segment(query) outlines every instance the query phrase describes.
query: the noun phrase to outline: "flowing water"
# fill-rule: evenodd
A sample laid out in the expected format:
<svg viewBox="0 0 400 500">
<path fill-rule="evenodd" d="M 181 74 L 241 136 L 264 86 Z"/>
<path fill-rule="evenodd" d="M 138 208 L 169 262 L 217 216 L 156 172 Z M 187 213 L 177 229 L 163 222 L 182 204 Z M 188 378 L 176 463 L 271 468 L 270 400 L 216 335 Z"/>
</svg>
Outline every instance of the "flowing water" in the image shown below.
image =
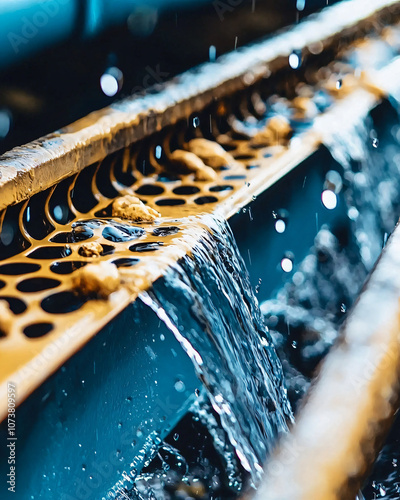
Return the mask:
<svg viewBox="0 0 400 500">
<path fill-rule="evenodd" d="M 200 459 L 193 470 L 173 444 L 154 440 L 145 455 L 145 467 L 139 475 L 132 471 L 125 475 L 125 485 L 118 488 L 117 498 L 156 499 L 183 498 L 168 494 L 168 487 L 185 488 L 187 498 L 208 498 L 194 481 L 194 474 L 201 475 L 203 491 L 214 490 L 214 482 L 220 487 L 221 479 L 214 479 L 224 470 L 230 492 L 235 498 L 242 488 L 244 477 L 247 484 L 256 487 L 262 477 L 262 465 L 278 435 L 287 432 L 292 413 L 283 379 L 282 367 L 263 319 L 245 267 L 228 224 L 217 217 L 207 216 L 202 219 L 209 229 L 205 229 L 192 253 L 171 266 L 163 278 L 155 283 L 150 291 L 141 294 L 140 299 L 157 314 L 174 335 L 192 361 L 204 389 L 192 409 L 193 418 L 198 421 L 213 443 L 213 453 L 218 452 L 220 463 L 218 467 L 209 464 L 207 458 Z M 200 443 L 199 457 L 203 454 L 203 443 Z M 152 461 L 152 472 L 146 469 Z M 180 390 L 184 381 L 178 381 Z"/>
<path fill-rule="evenodd" d="M 306 393 L 318 364 L 322 360 L 337 337 L 339 328 L 347 312 L 357 297 L 366 279 L 396 223 L 400 212 L 400 157 L 399 153 L 400 131 L 398 124 L 388 124 L 379 139 L 370 117 L 359 118 L 355 117 L 354 121 L 324 142 L 341 168 L 339 173 L 329 174 L 330 187 L 344 202 L 347 213 L 350 238 L 344 247 L 327 226 L 323 226 L 316 236 L 314 244 L 306 258 L 299 264 L 291 279 L 273 298 L 262 303 L 261 308 L 283 365 L 290 401 L 295 409 L 302 396 Z M 397 467 L 400 456 L 398 449 L 400 426 L 398 421 L 386 445 L 364 490 L 365 500 L 380 498 L 399 499 L 400 479 Z"/>
<path fill-rule="evenodd" d="M 283 364 L 291 402 L 295 406 L 308 388 L 316 367 L 326 354 L 337 337 L 339 327 L 346 313 L 358 295 L 367 276 L 380 254 L 384 241 L 395 225 L 400 188 L 390 180 L 399 173 L 397 165 L 391 160 L 385 162 L 385 155 L 391 154 L 391 141 L 382 144 L 378 153 L 378 139 L 370 118 L 355 117 L 354 121 L 326 139 L 325 144 L 341 168 L 327 172 L 325 184 L 345 203 L 347 215 L 347 228 L 350 236 L 344 247 L 327 225 L 322 227 L 315 237 L 314 244 L 306 258 L 299 264 L 291 280 L 274 297 L 260 305 Z"/>
<path fill-rule="evenodd" d="M 221 469 L 225 473 L 233 499 L 243 487 L 243 469 L 252 486 L 256 487 L 262 475 L 262 466 L 278 435 L 287 431 L 287 425 L 293 419 L 289 398 L 294 408 L 307 390 L 317 367 L 337 337 L 339 328 L 347 312 L 360 292 L 398 218 L 400 211 L 400 126 L 392 121 L 378 127 L 371 117 L 355 116 L 343 128 L 325 138 L 324 143 L 338 164 L 337 169 L 327 172 L 324 188 L 335 194 L 346 208 L 347 239 L 344 244 L 326 224 L 319 230 L 307 256 L 295 268 L 291 279 L 269 300 L 262 303 L 260 308 L 251 286 L 248 274 L 228 224 L 216 217 L 208 216 L 202 220 L 210 229 L 203 233 L 192 253 L 170 267 L 163 279 L 156 282 L 151 290 L 141 295 L 140 299 L 153 310 L 175 336 L 191 360 L 204 389 L 191 411 L 193 420 L 201 424 L 219 457 L 218 465 L 203 457 L 193 467 L 174 442 L 153 442 L 145 464 L 159 463 L 153 470 L 145 468 L 138 476 L 131 473 L 131 489 L 122 491 L 119 498 L 152 499 L 189 498 L 228 498 L 227 494 L 218 494 L 221 484 Z M 389 490 L 371 479 L 369 487 L 382 494 Z M 175 494 L 168 490 L 174 484 Z M 389 451 L 387 460 L 394 454 Z"/>
<path fill-rule="evenodd" d="M 291 279 L 269 300 L 262 303 L 260 309 L 250 283 L 248 274 L 228 225 L 223 221 L 208 215 L 205 221 L 210 230 L 203 233 L 194 252 L 169 269 L 164 279 L 157 281 L 151 291 L 141 295 L 141 300 L 154 311 L 176 337 L 191 360 L 205 390 L 192 409 L 190 417 L 204 429 L 197 429 L 190 438 L 201 435 L 196 460 L 191 464 L 179 446 L 179 433 L 175 433 L 172 441 L 157 442 L 151 449 L 146 465 L 153 463 L 153 467 L 132 478 L 130 491 L 124 490 L 118 498 L 144 499 L 203 498 L 236 498 L 246 481 L 256 488 L 262 474 L 262 465 L 278 435 L 286 431 L 292 415 L 287 393 L 294 408 L 309 386 L 318 365 L 337 337 L 340 324 L 359 293 L 397 219 L 400 209 L 400 157 L 398 150 L 400 127 L 392 124 L 379 138 L 371 118 L 355 118 L 354 123 L 324 142 L 339 165 L 336 171 L 328 172 L 325 185 L 339 197 L 346 208 L 349 237 L 344 245 L 326 225 L 320 229 L 307 256 L 295 269 Z M 218 458 L 217 464 L 202 456 L 202 440 L 207 435 Z M 367 487 L 381 493 L 390 490 L 371 478 Z M 229 487 L 229 493 L 221 491 L 224 474 Z M 393 450 L 388 450 L 384 465 L 392 461 Z"/>
<path fill-rule="evenodd" d="M 214 410 L 218 415 L 244 469 L 250 473 L 253 483 L 257 484 L 261 477 L 263 462 L 278 434 L 287 430 L 287 423 L 292 417 L 284 386 L 281 365 L 263 321 L 246 269 L 230 230 L 226 222 L 211 217 L 207 220 L 211 232 L 205 232 L 191 255 L 184 258 L 167 272 L 165 279 L 156 283 L 151 292 L 142 295 L 141 299 L 152 308 L 173 333 L 192 360 L 196 371 L 206 390 Z"/>
<path fill-rule="evenodd" d="M 204 231 L 192 252 L 170 268 L 162 280 L 158 280 L 150 291 L 141 294 L 140 299 L 157 314 L 174 335 L 192 361 L 196 372 L 205 389 L 192 408 L 193 418 L 206 429 L 221 460 L 220 466 L 216 469 L 209 465 L 207 459 L 200 460 L 202 488 L 213 489 L 220 469 L 225 471 L 230 491 L 238 494 L 244 483 L 239 471 L 244 469 L 251 485 L 255 487 L 261 479 L 263 462 L 279 434 L 286 432 L 293 417 L 283 380 L 282 367 L 266 328 L 244 264 L 228 224 L 223 220 L 208 215 L 205 220 L 209 229 Z M 146 468 L 138 475 L 130 474 L 129 481 L 118 490 L 117 498 L 176 498 L 168 494 L 168 485 L 175 484 L 177 488 L 186 488 L 187 497 L 202 498 L 198 483 L 194 484 L 193 472 L 185 459 L 175 447 L 165 442 L 154 442 L 146 464 L 153 462 L 153 472 L 147 472 Z M 154 471 L 154 462 L 158 460 L 160 465 Z M 162 458 L 165 453 L 173 459 Z M 204 451 L 198 450 L 200 457 Z"/>
</svg>

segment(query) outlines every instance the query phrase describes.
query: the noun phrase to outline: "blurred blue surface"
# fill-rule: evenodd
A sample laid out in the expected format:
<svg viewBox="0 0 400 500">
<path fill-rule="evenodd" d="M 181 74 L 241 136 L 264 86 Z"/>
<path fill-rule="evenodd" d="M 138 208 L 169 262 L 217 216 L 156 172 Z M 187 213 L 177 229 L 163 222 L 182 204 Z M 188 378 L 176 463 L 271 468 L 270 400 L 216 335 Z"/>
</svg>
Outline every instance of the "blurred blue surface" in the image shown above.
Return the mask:
<svg viewBox="0 0 400 500">
<path fill-rule="evenodd" d="M 194 7 L 199 4 L 210 2 L 211 0 L 110 0 L 45 0 L 41 1 L 33 0 L 0 0 L 0 68 L 1 68 L 30 55 L 46 47 L 66 40 L 71 37 L 88 37 L 93 36 L 114 25 L 123 24 L 132 13 L 143 11 L 144 14 L 151 9 L 159 9 L 184 5 Z"/>
</svg>

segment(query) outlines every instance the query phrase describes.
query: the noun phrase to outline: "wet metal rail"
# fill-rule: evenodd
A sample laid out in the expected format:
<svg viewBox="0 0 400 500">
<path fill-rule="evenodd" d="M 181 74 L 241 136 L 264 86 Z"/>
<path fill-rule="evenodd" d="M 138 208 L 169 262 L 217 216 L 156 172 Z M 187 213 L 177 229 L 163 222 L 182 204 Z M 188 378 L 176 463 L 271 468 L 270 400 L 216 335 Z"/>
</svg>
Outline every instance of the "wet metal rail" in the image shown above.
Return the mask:
<svg viewBox="0 0 400 500">
<path fill-rule="evenodd" d="M 144 99 L 134 97 L 89 115 L 57 132 L 21 148 L 16 148 L 0 157 L 0 187 L 2 191 L 0 209 L 29 197 L 114 152 L 200 111 L 207 106 L 236 92 L 253 86 L 262 79 L 267 79 L 279 70 L 288 67 L 288 57 L 294 51 L 301 51 L 303 60 L 329 50 L 336 42 L 345 44 L 371 30 L 382 28 L 386 18 L 396 17 L 400 10 L 396 0 L 353 0 L 335 5 L 323 11 L 317 16 L 269 40 L 221 57 L 217 64 L 206 64 L 159 87 L 160 92 L 151 94 Z"/>
<path fill-rule="evenodd" d="M 3 315 L 0 342 L 0 418 L 6 415 L 7 382 L 11 380 L 17 384 L 17 403 L 21 402 L 154 282 L 168 266 L 190 251 L 203 231 L 207 231 L 206 214 L 218 213 L 227 219 L 317 150 L 331 130 L 371 110 L 386 94 L 393 93 L 396 79 L 400 72 L 398 60 L 369 75 L 355 75 L 356 86 L 333 95 L 332 104 L 319 114 L 308 129 L 291 140 L 279 131 L 276 138 L 262 141 L 259 134 L 252 137 L 237 129 L 235 118 L 250 115 L 261 118 L 260 95 L 276 85 L 275 74 L 289 72 L 288 59 L 292 52 L 302 50 L 302 59 L 324 58 L 338 39 L 356 43 L 366 33 L 380 33 L 389 20 L 395 23 L 400 13 L 399 2 L 353 0 L 335 6 L 273 39 L 224 57 L 218 62 L 188 73 L 165 85 L 159 92 L 140 99 L 133 98 L 91 115 L 57 132 L 0 157 L 1 225 L 0 298 L 9 304 L 11 312 Z M 396 265 L 397 232 L 396 230 L 376 270 L 344 330 L 345 339 L 328 357 L 315 388 L 287 442 L 290 449 L 299 439 L 302 451 L 291 463 L 294 490 L 284 490 L 290 485 L 280 483 L 289 472 L 279 450 L 268 471 L 268 489 L 260 491 L 259 498 L 347 498 L 343 492 L 355 493 L 379 449 L 381 432 L 389 425 L 397 405 L 398 374 L 397 347 L 399 283 L 389 270 Z M 227 166 L 217 168 L 201 180 L 192 173 L 177 174 L 171 161 L 173 149 L 188 149 L 188 121 L 192 136 L 220 143 L 228 152 Z M 76 281 L 85 265 L 93 263 L 114 263 L 118 270 L 118 285 L 107 299 L 76 293 Z M 112 201 L 127 195 L 137 196 L 147 205 L 161 214 L 152 222 L 133 223 L 112 218 Z M 359 349 L 371 357 L 390 350 L 391 354 L 383 369 L 379 363 L 365 379 Z M 359 335 L 360 324 L 365 324 L 364 307 L 371 312 L 375 297 L 384 294 L 388 298 L 366 325 L 369 335 Z M 324 457 L 324 468 L 318 454 L 327 450 L 329 435 L 340 441 L 342 447 L 332 446 L 332 456 Z M 348 381 L 354 374 L 361 375 L 361 384 L 355 394 L 347 390 Z M 356 465 L 352 470 L 346 466 L 343 456 L 351 457 Z M 316 427 L 317 418 L 319 431 L 310 442 L 309 430 Z M 312 476 L 316 489 L 308 491 Z M 340 433 L 344 416 L 346 433 Z M 304 462 L 311 477 L 303 473 Z M 370 445 L 365 453 L 366 439 Z"/>
</svg>

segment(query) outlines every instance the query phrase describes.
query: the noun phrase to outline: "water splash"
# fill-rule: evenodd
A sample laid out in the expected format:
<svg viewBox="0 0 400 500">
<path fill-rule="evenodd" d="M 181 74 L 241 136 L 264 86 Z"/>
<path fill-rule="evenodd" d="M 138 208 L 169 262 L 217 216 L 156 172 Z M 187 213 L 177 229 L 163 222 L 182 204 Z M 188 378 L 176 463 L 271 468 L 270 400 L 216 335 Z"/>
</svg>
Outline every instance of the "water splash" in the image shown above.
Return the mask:
<svg viewBox="0 0 400 500">
<path fill-rule="evenodd" d="M 393 154 L 398 145 L 394 145 L 393 140 L 380 144 L 370 116 L 366 118 L 356 115 L 353 121 L 349 122 L 324 139 L 324 143 L 328 148 L 334 158 L 342 166 L 344 171 L 343 175 L 346 186 L 344 194 L 349 216 L 352 222 L 352 231 L 356 238 L 360 249 L 361 258 L 367 269 L 371 270 L 382 249 L 382 243 L 385 233 L 390 234 L 397 221 L 399 210 L 399 196 L 400 190 L 398 156 Z"/>
<path fill-rule="evenodd" d="M 399 155 L 398 150 L 400 135 L 398 125 L 387 124 L 386 130 L 380 130 L 380 141 L 371 117 L 360 116 L 356 112 L 352 118 L 334 131 L 330 129 L 324 139 L 324 144 L 341 167 L 341 173 L 332 170 L 327 173 L 321 200 L 327 208 L 334 209 L 340 192 L 340 203 L 345 204 L 348 217 L 347 224 L 348 241 L 343 245 L 330 230 L 328 226 L 323 226 L 316 236 L 313 246 L 306 257 L 294 271 L 291 281 L 278 291 L 276 297 L 261 304 L 261 308 L 282 361 L 291 402 L 295 405 L 307 389 L 317 366 L 337 337 L 339 327 L 347 311 L 351 307 L 396 223 L 400 209 Z M 332 200 L 323 196 L 327 189 Z"/>
<path fill-rule="evenodd" d="M 243 475 L 236 455 L 225 433 L 212 410 L 209 401 L 203 395 L 194 406 L 191 413 L 186 415 L 176 428 L 180 431 L 168 437 L 154 449 L 152 462 L 134 477 L 125 488 L 120 488 L 115 499 L 120 500 L 146 500 L 150 499 L 165 500 L 171 500 L 177 498 L 189 500 L 195 498 L 204 500 L 208 498 L 236 498 L 241 490 L 243 482 Z"/>
<path fill-rule="evenodd" d="M 327 227 L 323 226 L 316 236 L 314 244 L 309 253 L 298 267 L 291 280 L 277 293 L 276 298 L 262 302 L 261 308 L 282 362 L 291 403 L 295 406 L 307 390 L 317 365 L 326 354 L 337 337 L 338 329 L 347 309 L 354 301 L 367 276 L 367 269 L 361 261 L 360 252 L 356 242 L 352 242 L 343 250 L 337 239 Z"/>
<path fill-rule="evenodd" d="M 293 418 L 286 395 L 281 366 L 268 332 L 264 327 L 258 304 L 253 292 L 245 266 L 227 223 L 208 216 L 207 221 L 211 232 L 205 231 L 191 256 L 186 256 L 169 270 L 162 281 L 157 282 L 151 291 L 141 295 L 141 300 L 155 311 L 159 317 L 173 333 L 193 362 L 195 369 L 207 392 L 213 408 L 218 415 L 244 469 L 249 472 L 254 486 L 258 483 L 262 474 L 262 465 L 278 434 L 287 431 L 287 422 Z"/>
<path fill-rule="evenodd" d="M 324 143 L 342 168 L 342 183 L 327 174 L 326 186 L 333 191 L 340 185 L 340 203 L 346 207 L 348 218 L 348 233 L 349 241 L 345 244 L 337 239 L 327 226 L 323 226 L 317 235 L 308 255 L 296 269 L 290 282 L 277 292 L 276 297 L 260 305 L 283 365 L 289 397 L 294 407 L 306 392 L 319 364 L 337 337 L 341 322 L 357 296 L 396 223 L 400 212 L 400 157 L 399 153 L 400 131 L 399 121 L 388 117 L 395 115 L 386 103 L 384 124 L 378 122 L 379 138 L 371 117 L 354 116 L 353 122 L 347 122 L 333 134 L 326 137 Z M 365 498 L 398 498 L 400 483 L 397 467 L 400 427 L 398 419 L 388 443 L 381 453 L 369 482 L 364 490 Z M 364 498 L 360 492 L 359 498 Z"/>
</svg>

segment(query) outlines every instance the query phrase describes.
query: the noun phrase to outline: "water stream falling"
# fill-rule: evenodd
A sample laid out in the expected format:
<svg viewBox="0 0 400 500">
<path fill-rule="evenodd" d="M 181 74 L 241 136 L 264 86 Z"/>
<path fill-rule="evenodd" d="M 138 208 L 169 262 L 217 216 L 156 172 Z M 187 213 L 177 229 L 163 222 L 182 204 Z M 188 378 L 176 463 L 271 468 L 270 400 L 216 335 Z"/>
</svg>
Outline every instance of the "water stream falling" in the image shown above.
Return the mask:
<svg viewBox="0 0 400 500">
<path fill-rule="evenodd" d="M 305 258 L 298 266 L 291 280 L 282 287 L 273 298 L 262 303 L 261 308 L 283 364 L 290 400 L 294 406 L 305 393 L 313 376 L 316 367 L 328 351 L 338 334 L 338 330 L 347 310 L 351 307 L 396 223 L 400 212 L 400 190 L 399 175 L 400 157 L 398 151 L 400 126 L 387 127 L 380 140 L 370 117 L 355 116 L 353 120 L 326 137 L 325 142 L 332 156 L 339 164 L 338 171 L 328 171 L 325 184 L 340 197 L 346 208 L 349 238 L 344 246 L 326 224 L 315 236 L 314 244 Z"/>
<path fill-rule="evenodd" d="M 154 311 L 176 338 L 191 360 L 207 396 L 200 397 L 191 411 L 208 431 L 229 480 L 229 485 L 238 495 L 243 485 L 238 473 L 237 459 L 249 476 L 252 486 L 257 487 L 262 475 L 262 466 L 278 435 L 287 431 L 288 423 L 293 420 L 289 398 L 294 408 L 308 388 L 317 367 L 337 337 L 340 324 L 359 293 L 397 221 L 400 210 L 400 126 L 386 119 L 390 106 L 386 102 L 385 119 L 388 123 L 378 127 L 371 116 L 355 116 L 333 132 L 329 130 L 323 142 L 339 165 L 326 175 L 324 189 L 335 196 L 335 203 L 325 208 L 336 209 L 336 196 L 345 207 L 348 236 L 344 244 L 327 224 L 321 227 L 307 256 L 295 268 L 291 279 L 270 299 L 258 306 L 247 271 L 228 224 L 218 217 L 204 216 L 202 221 L 209 227 L 209 231 L 204 230 L 192 252 L 170 267 L 164 277 L 156 282 L 152 289 L 140 296 L 141 301 Z M 189 488 L 191 469 L 184 456 L 168 442 L 157 443 L 146 462 L 159 458 L 159 473 L 144 472 L 133 478 L 133 490 L 122 498 L 142 499 L 146 498 L 165 499 L 176 498 L 165 493 L 166 484 L 174 475 Z M 215 477 L 213 466 L 203 461 L 199 474 L 209 478 Z M 163 453 L 172 456 L 177 466 L 172 472 Z M 189 490 L 184 498 L 192 497 Z"/>
<path fill-rule="evenodd" d="M 142 295 L 141 299 L 156 312 L 158 316 L 174 334 L 193 362 L 197 374 L 205 387 L 213 408 L 218 415 L 244 469 L 249 472 L 255 486 L 262 476 L 262 464 L 278 434 L 286 431 L 288 422 L 292 417 L 284 386 L 281 365 L 266 329 L 242 259 L 227 223 L 216 218 L 208 217 L 209 232 L 204 232 L 192 254 L 184 258 L 167 272 L 165 278 L 156 283 L 151 291 Z"/>
<path fill-rule="evenodd" d="M 339 165 L 335 174 L 327 173 L 326 187 L 339 195 L 346 208 L 349 239 L 344 245 L 326 224 L 318 232 L 307 256 L 295 269 L 291 279 L 269 300 L 263 302 L 260 309 L 252 289 L 247 271 L 229 227 L 225 221 L 209 216 L 203 220 L 210 229 L 202 234 L 194 251 L 171 267 L 163 279 L 156 282 L 151 290 L 141 295 L 141 300 L 153 310 L 175 336 L 192 361 L 197 374 L 206 390 L 206 398 L 199 397 L 191 413 L 208 431 L 230 484 L 235 499 L 244 484 L 238 471 L 237 458 L 250 477 L 250 483 L 256 488 L 262 474 L 262 465 L 278 435 L 286 431 L 292 415 L 287 393 L 294 408 L 309 386 L 318 365 L 337 337 L 340 325 L 360 291 L 400 213 L 400 157 L 398 150 L 400 127 L 391 125 L 378 137 L 371 117 L 358 119 L 324 142 Z M 127 498 L 140 499 L 151 498 L 162 499 L 179 498 L 164 492 L 169 480 L 187 488 L 185 497 L 209 498 L 202 489 L 197 497 L 190 488 L 197 473 L 212 491 L 218 473 L 206 460 L 200 460 L 194 473 L 179 450 L 166 441 L 153 450 L 153 455 L 161 464 L 157 473 L 144 471 L 133 480 L 134 486 Z M 177 465 L 166 473 L 164 453 Z"/>
<path fill-rule="evenodd" d="M 292 413 L 283 379 L 282 367 L 263 319 L 247 271 L 227 222 L 214 216 L 205 216 L 202 220 L 210 230 L 204 229 L 193 251 L 168 269 L 164 277 L 155 283 L 150 291 L 141 294 L 140 299 L 156 313 L 174 335 L 192 361 L 196 372 L 205 390 L 200 394 L 191 411 L 194 421 L 199 421 L 213 442 L 213 448 L 219 456 L 224 474 L 228 478 L 230 494 L 237 495 L 244 485 L 239 468 L 245 469 L 249 484 L 256 487 L 262 476 L 262 466 L 278 435 L 287 432 Z M 196 471 L 208 488 L 215 489 L 215 482 L 219 488 L 218 469 L 208 463 L 208 459 L 200 459 L 193 472 L 180 452 L 168 443 L 159 441 L 153 445 L 146 461 L 144 471 L 135 476 L 131 471 L 129 481 L 130 487 L 120 487 L 116 498 L 145 499 L 176 498 L 165 491 L 173 484 L 178 488 L 186 488 L 187 498 L 196 492 L 195 498 L 206 498 L 198 495 L 200 487 L 193 475 Z M 148 472 L 146 466 L 159 461 L 155 472 Z M 170 455 L 168 459 L 162 456 L 166 453 Z"/>
<path fill-rule="evenodd" d="M 290 401 L 295 409 L 301 398 L 306 392 L 315 373 L 315 369 L 337 337 L 339 328 L 348 309 L 352 306 L 396 223 L 400 212 L 400 157 L 399 153 L 400 127 L 389 119 L 378 136 L 371 117 L 355 117 L 354 121 L 326 138 L 325 144 L 333 157 L 340 164 L 340 175 L 329 175 L 329 186 L 344 202 L 347 213 L 350 238 L 345 247 L 325 224 L 315 236 L 314 244 L 289 281 L 270 299 L 261 303 L 261 309 L 283 365 Z M 376 467 L 377 473 L 371 476 L 364 491 L 365 499 L 386 498 L 397 499 L 400 489 L 400 479 L 397 472 L 397 463 L 400 458 L 397 448 L 400 433 L 398 422 L 392 432 L 394 445 L 390 443 L 384 448 Z"/>
</svg>

